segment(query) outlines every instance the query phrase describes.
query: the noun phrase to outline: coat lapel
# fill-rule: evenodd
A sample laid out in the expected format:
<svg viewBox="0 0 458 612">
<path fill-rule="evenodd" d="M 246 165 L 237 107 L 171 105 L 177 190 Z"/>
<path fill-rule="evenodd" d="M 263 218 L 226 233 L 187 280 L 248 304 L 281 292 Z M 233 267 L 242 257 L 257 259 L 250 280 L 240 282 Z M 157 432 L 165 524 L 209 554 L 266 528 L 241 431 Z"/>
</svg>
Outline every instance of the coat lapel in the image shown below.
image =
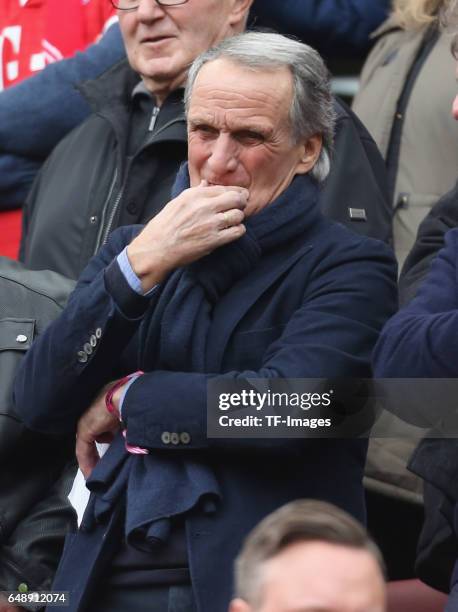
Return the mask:
<svg viewBox="0 0 458 612">
<path fill-rule="evenodd" d="M 313 248 L 313 244 L 307 243 L 298 248 L 297 244 L 281 251 L 281 254 L 277 251 L 262 259 L 253 273 L 244 278 L 235 285 L 217 305 L 213 313 L 213 322 L 210 329 L 207 348 L 206 368 L 208 372 L 220 371 L 226 347 L 231 335 L 239 322 L 246 313 L 265 291 L 293 266 L 305 253 Z"/>
</svg>

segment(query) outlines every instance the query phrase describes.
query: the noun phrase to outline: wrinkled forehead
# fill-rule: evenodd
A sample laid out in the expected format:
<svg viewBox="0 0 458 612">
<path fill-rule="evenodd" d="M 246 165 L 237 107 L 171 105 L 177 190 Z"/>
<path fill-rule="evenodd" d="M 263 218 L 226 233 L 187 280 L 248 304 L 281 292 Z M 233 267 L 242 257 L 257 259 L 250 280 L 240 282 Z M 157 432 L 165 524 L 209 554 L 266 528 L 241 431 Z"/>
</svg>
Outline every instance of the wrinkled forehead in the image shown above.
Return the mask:
<svg viewBox="0 0 458 612">
<path fill-rule="evenodd" d="M 287 116 L 291 105 L 293 90 L 292 75 L 288 68 L 254 68 L 220 58 L 205 64 L 196 76 L 190 95 L 188 116 L 192 117 L 195 112 L 234 111 L 255 115 L 266 115 L 274 117 Z"/>
</svg>

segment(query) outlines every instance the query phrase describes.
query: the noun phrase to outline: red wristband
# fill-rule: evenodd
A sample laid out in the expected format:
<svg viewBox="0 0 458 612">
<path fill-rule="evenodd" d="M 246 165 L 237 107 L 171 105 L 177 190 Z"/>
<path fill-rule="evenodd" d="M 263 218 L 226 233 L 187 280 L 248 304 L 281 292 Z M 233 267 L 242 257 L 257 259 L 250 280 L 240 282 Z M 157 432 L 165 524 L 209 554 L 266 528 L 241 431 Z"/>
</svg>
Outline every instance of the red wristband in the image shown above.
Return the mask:
<svg viewBox="0 0 458 612">
<path fill-rule="evenodd" d="M 116 415 L 120 419 L 120 415 L 118 410 L 113 403 L 113 399 L 114 393 L 126 383 L 133 378 L 143 374 L 144 372 L 139 370 L 124 377 L 119 380 L 111 387 L 110 387 L 105 396 L 105 404 L 108 411 L 109 412 Z"/>
</svg>

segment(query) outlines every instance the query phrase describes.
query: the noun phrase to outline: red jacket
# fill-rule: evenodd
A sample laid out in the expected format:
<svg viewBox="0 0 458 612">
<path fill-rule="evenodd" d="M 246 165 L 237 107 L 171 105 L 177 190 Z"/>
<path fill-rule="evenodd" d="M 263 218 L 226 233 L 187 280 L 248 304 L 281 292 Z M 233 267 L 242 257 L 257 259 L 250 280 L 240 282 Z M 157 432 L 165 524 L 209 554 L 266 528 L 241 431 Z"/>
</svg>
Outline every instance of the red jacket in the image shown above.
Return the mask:
<svg viewBox="0 0 458 612">
<path fill-rule="evenodd" d="M 0 17 L 0 90 L 18 82 L 40 70 L 50 63 L 71 55 L 76 51 L 84 49 L 98 38 L 115 17 L 115 10 L 108 0 L 1 0 Z"/>
</svg>

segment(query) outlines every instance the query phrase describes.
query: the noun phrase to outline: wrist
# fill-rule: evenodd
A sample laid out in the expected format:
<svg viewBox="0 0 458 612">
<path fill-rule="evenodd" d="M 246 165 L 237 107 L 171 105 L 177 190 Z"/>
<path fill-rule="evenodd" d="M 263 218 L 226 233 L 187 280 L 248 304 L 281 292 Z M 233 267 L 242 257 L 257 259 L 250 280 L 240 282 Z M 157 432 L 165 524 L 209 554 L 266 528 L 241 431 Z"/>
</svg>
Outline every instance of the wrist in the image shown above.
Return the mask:
<svg viewBox="0 0 458 612">
<path fill-rule="evenodd" d="M 138 278 L 141 284 L 143 292 L 146 293 L 154 287 L 162 282 L 169 272 L 163 261 L 163 257 L 158 254 L 157 256 L 149 250 L 147 251 L 136 247 L 135 240 L 127 247 L 126 254 L 133 271 Z"/>
<path fill-rule="evenodd" d="M 109 412 L 114 415 L 120 420 L 121 420 L 120 404 L 121 400 L 124 395 L 124 387 L 133 379 L 143 374 L 143 371 L 139 370 L 124 377 L 115 382 L 107 391 L 105 397 L 105 404 L 108 411 Z"/>
</svg>

